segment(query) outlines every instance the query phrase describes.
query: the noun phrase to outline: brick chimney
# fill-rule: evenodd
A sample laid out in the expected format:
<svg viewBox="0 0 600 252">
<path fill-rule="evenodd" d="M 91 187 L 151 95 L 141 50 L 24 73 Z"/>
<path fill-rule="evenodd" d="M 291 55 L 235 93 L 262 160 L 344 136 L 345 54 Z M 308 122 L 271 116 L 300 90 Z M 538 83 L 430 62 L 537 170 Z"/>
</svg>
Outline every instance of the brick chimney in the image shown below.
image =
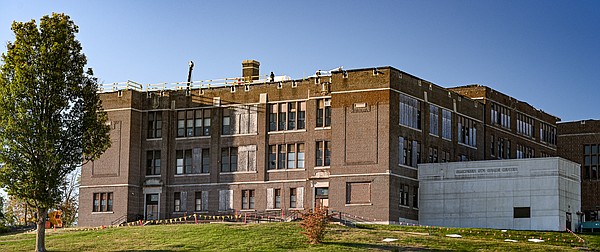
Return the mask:
<svg viewBox="0 0 600 252">
<path fill-rule="evenodd" d="M 247 81 L 258 80 L 259 78 L 259 70 L 260 62 L 259 62 L 255 60 L 243 60 L 242 63 L 242 76 L 246 82 Z"/>
</svg>

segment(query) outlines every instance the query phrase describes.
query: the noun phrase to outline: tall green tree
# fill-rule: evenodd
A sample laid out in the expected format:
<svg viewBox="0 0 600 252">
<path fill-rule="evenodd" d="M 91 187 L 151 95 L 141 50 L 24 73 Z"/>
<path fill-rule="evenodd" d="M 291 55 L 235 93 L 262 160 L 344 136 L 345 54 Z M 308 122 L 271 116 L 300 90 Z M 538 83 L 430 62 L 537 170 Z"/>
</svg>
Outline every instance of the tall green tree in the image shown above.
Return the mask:
<svg viewBox="0 0 600 252">
<path fill-rule="evenodd" d="M 102 109 L 100 100 L 97 94 L 97 81 L 90 70 L 83 72 L 87 61 L 79 41 L 74 38 L 79 29 L 67 15 L 54 13 L 40 19 L 39 28 L 34 20 L 27 22 L 13 22 L 12 29 L 15 35 L 15 42 L 7 42 L 7 52 L 2 54 L 2 65 L 0 69 L 0 162 L 4 163 L 0 171 L 0 182 L 6 189 L 9 194 L 23 200 L 36 209 L 37 223 L 36 251 L 45 251 L 45 221 L 48 209 L 56 206 L 60 200 L 65 176 L 83 163 L 99 157 L 110 145 L 109 128 L 106 124 L 107 116 Z"/>
</svg>

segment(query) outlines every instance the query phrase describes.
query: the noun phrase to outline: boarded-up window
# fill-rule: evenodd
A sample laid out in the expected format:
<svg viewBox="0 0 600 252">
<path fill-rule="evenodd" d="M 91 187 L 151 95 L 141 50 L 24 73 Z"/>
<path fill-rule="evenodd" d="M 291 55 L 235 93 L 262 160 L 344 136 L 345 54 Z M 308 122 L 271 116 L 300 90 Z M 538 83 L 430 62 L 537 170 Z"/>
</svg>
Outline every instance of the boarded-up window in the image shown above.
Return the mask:
<svg viewBox="0 0 600 252">
<path fill-rule="evenodd" d="M 256 171 L 256 145 L 248 145 L 246 146 L 240 146 L 237 148 L 238 152 L 237 159 L 238 157 L 238 171 Z"/>
<path fill-rule="evenodd" d="M 233 190 L 220 190 L 219 193 L 219 211 L 224 211 L 233 210 Z"/>
<path fill-rule="evenodd" d="M 371 203 L 371 182 L 353 182 L 351 183 L 347 183 L 346 204 L 352 204 Z"/>
<path fill-rule="evenodd" d="M 223 120 L 223 125 L 225 125 L 223 133 L 224 135 L 247 134 L 257 134 L 257 105 L 241 105 L 239 106 L 233 106 L 228 109 L 224 111 Z"/>
</svg>

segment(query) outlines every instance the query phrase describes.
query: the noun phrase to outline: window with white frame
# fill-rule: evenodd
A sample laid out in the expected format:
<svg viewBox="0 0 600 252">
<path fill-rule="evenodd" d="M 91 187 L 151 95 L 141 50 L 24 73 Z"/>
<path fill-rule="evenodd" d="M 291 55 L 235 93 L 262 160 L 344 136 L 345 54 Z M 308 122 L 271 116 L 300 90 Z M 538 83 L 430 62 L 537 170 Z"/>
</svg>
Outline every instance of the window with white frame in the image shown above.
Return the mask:
<svg viewBox="0 0 600 252">
<path fill-rule="evenodd" d="M 556 145 L 556 127 L 550 125 L 545 123 L 541 123 L 540 132 L 540 140 L 545 143 L 552 145 Z"/>
<path fill-rule="evenodd" d="M 431 104 L 430 103 L 429 110 L 429 116 L 430 122 L 429 133 L 437 136 L 438 134 L 439 136 L 439 107 L 435 105 Z"/>
<path fill-rule="evenodd" d="M 442 109 L 442 138 L 450 140 L 452 139 L 452 113 L 451 111 L 446 109 Z"/>
<path fill-rule="evenodd" d="M 269 145 L 268 150 L 268 156 L 269 160 L 268 167 L 269 170 L 282 169 L 304 169 L 305 165 L 305 150 L 304 143 L 292 143 L 294 144 L 289 144 Z"/>
<path fill-rule="evenodd" d="M 500 125 L 505 128 L 510 128 L 510 111 L 508 108 L 493 102 L 491 104 L 491 123 L 494 124 Z"/>
<path fill-rule="evenodd" d="M 417 129 L 421 129 L 421 109 L 420 102 L 416 99 L 406 95 L 400 93 L 400 111 L 399 115 L 400 119 L 400 124 L 405 126 Z"/>
<path fill-rule="evenodd" d="M 477 125 L 475 121 L 465 117 L 461 116 L 457 116 L 458 120 L 458 142 L 472 147 L 477 147 L 477 143 L 476 139 L 477 135 L 477 131 L 476 127 Z"/>
<path fill-rule="evenodd" d="M 534 133 L 534 119 L 530 117 L 520 113 L 518 113 L 517 116 L 517 133 L 521 134 L 528 137 L 532 138 Z"/>
<path fill-rule="evenodd" d="M 185 137 L 206 136 L 210 136 L 210 125 L 211 109 L 194 109 L 196 110 L 177 111 L 177 137 Z"/>
</svg>

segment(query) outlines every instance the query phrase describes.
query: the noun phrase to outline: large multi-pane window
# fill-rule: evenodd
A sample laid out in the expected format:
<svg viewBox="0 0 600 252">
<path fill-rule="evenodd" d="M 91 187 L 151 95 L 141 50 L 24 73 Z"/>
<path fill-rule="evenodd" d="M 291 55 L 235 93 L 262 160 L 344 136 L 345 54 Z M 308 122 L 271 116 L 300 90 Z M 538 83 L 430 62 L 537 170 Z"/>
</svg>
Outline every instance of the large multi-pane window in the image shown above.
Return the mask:
<svg viewBox="0 0 600 252">
<path fill-rule="evenodd" d="M 500 125 L 505 128 L 510 128 L 510 121 L 511 119 L 510 114 L 510 110 L 507 108 L 496 103 L 491 102 L 491 123 L 494 124 Z"/>
<path fill-rule="evenodd" d="M 429 114 L 430 120 L 430 122 L 429 133 L 437 136 L 438 134 L 439 136 L 439 107 L 435 105 L 431 104 L 429 108 L 430 116 Z"/>
<path fill-rule="evenodd" d="M 192 151 L 193 150 L 190 149 L 186 150 L 177 150 L 176 153 L 176 174 L 189 174 L 193 173 L 192 170 Z"/>
<path fill-rule="evenodd" d="M 599 174 L 598 170 L 600 165 L 600 145 L 596 144 L 585 144 L 584 147 L 584 160 L 582 170 L 583 168 L 583 178 L 586 179 L 596 180 L 599 179 Z"/>
<path fill-rule="evenodd" d="M 400 201 L 399 205 L 402 206 L 409 206 L 409 185 L 405 184 L 400 184 L 399 195 L 400 197 Z"/>
<path fill-rule="evenodd" d="M 185 174 L 190 174 L 209 173 L 210 163 L 210 154 L 208 148 L 203 149 L 195 148 L 196 149 L 178 150 L 176 152 L 176 169 L 175 173 L 178 175 Z"/>
<path fill-rule="evenodd" d="M 210 135 L 211 113 L 210 109 L 195 109 L 197 110 L 177 111 L 177 137 L 185 137 L 206 136 Z"/>
<path fill-rule="evenodd" d="M 406 95 L 400 93 L 400 124 L 409 127 L 417 129 L 421 129 L 421 109 L 420 102 L 416 99 Z"/>
<path fill-rule="evenodd" d="M 162 112 L 160 111 L 155 111 L 151 112 L 148 112 L 148 133 L 147 138 L 151 139 L 154 138 L 161 138 L 162 136 Z"/>
<path fill-rule="evenodd" d="M 528 137 L 533 137 L 534 131 L 534 119 L 530 117 L 520 113 L 518 113 L 517 116 L 517 132 Z"/>
<path fill-rule="evenodd" d="M 221 151 L 221 172 L 245 172 L 256 171 L 256 145 L 247 145 L 243 146 L 222 148 Z"/>
<path fill-rule="evenodd" d="M 541 123 L 540 132 L 540 140 L 545 143 L 552 145 L 556 145 L 556 127 L 550 125 L 545 123 Z"/>
<path fill-rule="evenodd" d="M 305 129 L 306 121 L 306 101 L 293 101 L 295 102 L 272 103 L 268 105 L 269 111 L 269 131 L 275 131 L 296 130 Z"/>
<path fill-rule="evenodd" d="M 318 141 L 316 144 L 316 165 L 317 167 L 322 166 L 330 166 L 330 159 L 331 155 L 330 151 L 331 145 L 330 141 Z"/>
<path fill-rule="evenodd" d="M 293 144 L 285 144 L 269 145 L 269 170 L 282 169 L 304 169 L 304 143 L 295 143 Z"/>
<path fill-rule="evenodd" d="M 232 106 L 223 110 L 222 125 L 222 134 L 225 135 L 248 134 L 253 134 L 257 133 L 257 105 L 238 105 L 236 106 Z"/>
<path fill-rule="evenodd" d="M 147 164 L 146 175 L 160 175 L 161 171 L 161 151 L 159 150 L 155 150 L 151 151 L 147 151 Z"/>
<path fill-rule="evenodd" d="M 442 109 L 442 138 L 450 140 L 452 139 L 452 113 L 451 111 L 446 109 Z"/>
<path fill-rule="evenodd" d="M 242 190 L 242 209 L 254 209 L 254 204 L 255 190 Z"/>
<path fill-rule="evenodd" d="M 94 193 L 93 196 L 93 207 L 92 211 L 95 212 L 112 212 L 113 210 L 113 193 L 111 192 L 104 192 L 100 193 Z"/>
<path fill-rule="evenodd" d="M 476 142 L 477 129 L 476 128 L 477 125 L 475 121 L 461 116 L 457 116 L 458 120 L 458 142 L 472 147 L 477 147 Z"/>
<path fill-rule="evenodd" d="M 324 99 L 318 99 L 317 102 L 316 126 L 317 127 L 327 127 L 331 126 L 331 100 L 330 98 L 326 98 Z"/>
</svg>

